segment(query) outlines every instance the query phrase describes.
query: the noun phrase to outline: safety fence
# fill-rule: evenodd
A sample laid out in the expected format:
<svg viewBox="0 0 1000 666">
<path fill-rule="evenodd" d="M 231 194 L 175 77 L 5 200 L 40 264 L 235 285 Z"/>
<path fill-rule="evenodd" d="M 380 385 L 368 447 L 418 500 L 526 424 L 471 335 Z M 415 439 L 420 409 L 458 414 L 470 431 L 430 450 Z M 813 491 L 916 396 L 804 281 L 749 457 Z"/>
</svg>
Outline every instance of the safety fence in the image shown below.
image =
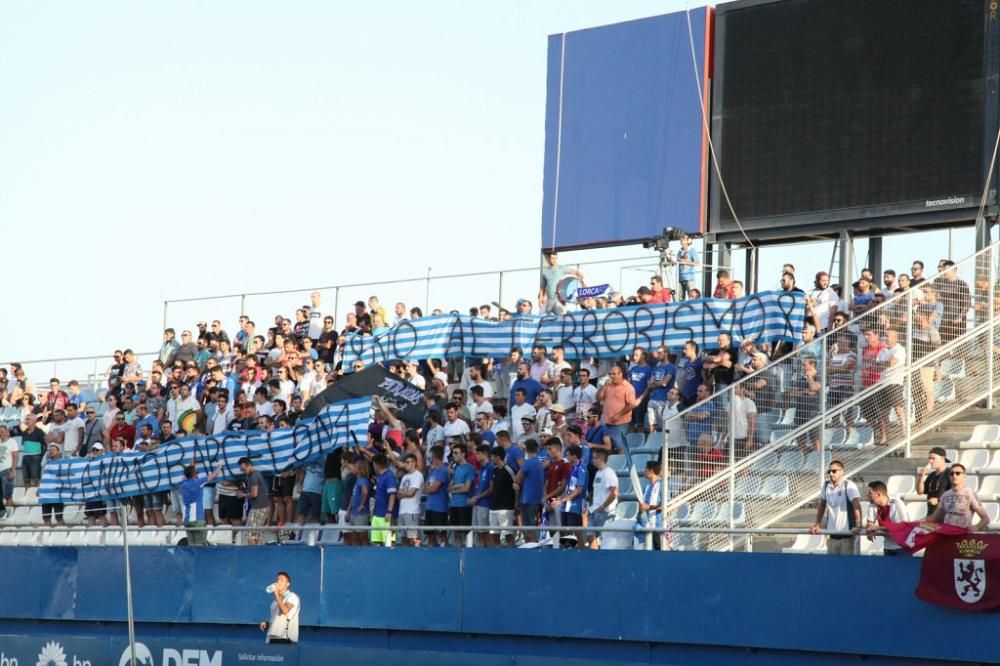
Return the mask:
<svg viewBox="0 0 1000 666">
<path fill-rule="evenodd" d="M 740 357 L 739 364 L 751 373 L 673 417 L 665 424 L 668 440 L 666 460 L 674 492 L 666 507 L 669 520 L 686 526 L 767 528 L 818 495 L 831 459 L 841 461 L 849 477 L 890 454 L 910 455 L 912 440 L 981 401 L 991 401 L 997 382 L 1000 323 L 996 317 L 996 244 L 960 262 L 958 266 L 863 313 L 846 326 L 814 340 L 807 339 L 799 349 L 771 363 Z M 730 550 L 735 545 L 729 536 L 718 534 L 697 539 L 697 549 Z M 974 285 L 968 285 L 957 275 L 973 273 Z"/>
</svg>

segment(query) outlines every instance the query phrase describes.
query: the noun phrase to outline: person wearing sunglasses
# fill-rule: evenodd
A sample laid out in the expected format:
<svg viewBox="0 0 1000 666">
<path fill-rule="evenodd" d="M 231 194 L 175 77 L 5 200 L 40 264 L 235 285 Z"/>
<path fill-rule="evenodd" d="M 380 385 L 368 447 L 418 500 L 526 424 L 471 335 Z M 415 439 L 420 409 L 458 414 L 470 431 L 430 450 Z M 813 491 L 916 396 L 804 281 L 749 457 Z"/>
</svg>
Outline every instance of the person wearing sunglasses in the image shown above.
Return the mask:
<svg viewBox="0 0 1000 666">
<path fill-rule="evenodd" d="M 842 533 L 827 536 L 827 555 L 854 555 L 857 540 L 856 535 L 861 527 L 861 516 L 860 493 L 855 483 L 845 478 L 844 465 L 839 461 L 833 460 L 828 467 L 826 480 L 821 491 L 816 520 L 811 529 L 812 534 L 817 534 L 821 529 Z M 852 534 L 842 534 L 849 531 Z"/>
<path fill-rule="evenodd" d="M 952 487 L 942 494 L 938 505 L 934 512 L 928 517 L 929 521 L 960 527 L 973 532 L 984 530 L 990 522 L 989 516 L 986 510 L 979 501 L 975 492 L 966 485 L 967 473 L 966 468 L 961 463 L 956 463 L 951 466 L 949 473 Z M 973 514 L 978 515 L 980 519 L 979 524 L 973 527 Z"/>
</svg>

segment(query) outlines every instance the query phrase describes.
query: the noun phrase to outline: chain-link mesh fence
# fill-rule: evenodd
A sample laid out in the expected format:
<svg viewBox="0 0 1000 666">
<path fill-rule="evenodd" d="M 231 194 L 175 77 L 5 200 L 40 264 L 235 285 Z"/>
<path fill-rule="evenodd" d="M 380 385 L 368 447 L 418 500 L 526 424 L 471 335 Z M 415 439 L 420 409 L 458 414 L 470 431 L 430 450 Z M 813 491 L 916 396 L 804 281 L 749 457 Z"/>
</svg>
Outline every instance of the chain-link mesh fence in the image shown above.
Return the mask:
<svg viewBox="0 0 1000 666">
<path fill-rule="evenodd" d="M 706 380 L 692 408 L 669 416 L 664 425 L 668 438 L 667 465 L 675 492 L 666 512 L 672 524 L 706 527 L 767 527 L 817 495 L 830 460 L 838 459 L 851 474 L 902 448 L 908 453 L 911 440 L 981 400 L 988 399 L 998 378 L 995 358 L 1000 352 L 1000 330 L 995 315 L 997 299 L 995 249 L 991 247 L 943 271 L 939 276 L 890 297 L 852 298 L 854 319 L 814 341 L 808 331 L 799 350 L 783 356 L 780 349 L 758 349 L 746 344 L 737 355 L 736 372 L 753 371 L 747 376 L 710 394 L 709 389 L 719 359 L 709 353 L 705 358 Z M 735 546 L 730 535 L 704 534 L 694 543 L 678 543 L 675 547 L 724 550 Z M 965 281 L 961 275 L 974 276 L 974 285 Z"/>
</svg>

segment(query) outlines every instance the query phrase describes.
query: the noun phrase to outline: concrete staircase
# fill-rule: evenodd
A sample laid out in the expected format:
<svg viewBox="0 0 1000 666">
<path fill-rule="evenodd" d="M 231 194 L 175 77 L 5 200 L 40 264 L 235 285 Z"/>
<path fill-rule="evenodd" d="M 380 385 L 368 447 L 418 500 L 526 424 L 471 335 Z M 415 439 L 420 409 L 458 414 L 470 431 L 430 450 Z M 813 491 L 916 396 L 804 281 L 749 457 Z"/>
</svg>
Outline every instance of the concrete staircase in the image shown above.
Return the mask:
<svg viewBox="0 0 1000 666">
<path fill-rule="evenodd" d="M 967 409 L 933 430 L 912 441 L 910 457 L 887 457 L 876 462 L 864 470 L 862 474 L 851 477 L 861 492 L 862 500 L 866 500 L 867 484 L 875 480 L 886 480 L 893 475 L 916 474 L 918 469 L 925 465 L 930 448 L 938 446 L 948 449 L 958 449 L 960 442 L 968 439 L 974 427 L 980 424 L 1000 424 L 1000 399 L 994 409 L 986 409 L 985 404 Z M 814 522 L 818 501 L 810 501 L 772 527 L 781 528 L 808 529 Z M 780 552 L 783 548 L 791 546 L 795 536 L 776 535 L 753 537 L 753 552 Z"/>
</svg>

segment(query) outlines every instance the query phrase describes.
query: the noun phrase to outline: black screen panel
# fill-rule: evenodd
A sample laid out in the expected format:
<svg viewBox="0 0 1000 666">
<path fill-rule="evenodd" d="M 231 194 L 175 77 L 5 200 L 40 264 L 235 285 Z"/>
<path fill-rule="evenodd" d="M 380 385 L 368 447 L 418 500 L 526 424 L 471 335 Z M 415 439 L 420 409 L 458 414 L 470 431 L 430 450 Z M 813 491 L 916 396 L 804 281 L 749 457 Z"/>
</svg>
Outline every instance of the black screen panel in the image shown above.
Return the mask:
<svg viewBox="0 0 1000 666">
<path fill-rule="evenodd" d="M 877 207 L 932 208 L 935 200 L 978 202 L 984 176 L 986 0 L 783 0 L 775 3 L 718 8 L 716 106 L 713 124 L 723 178 L 741 221 L 795 224 L 810 214 L 853 209 L 859 218 L 885 212 Z M 727 207 L 713 201 L 713 216 L 724 230 L 732 218 Z"/>
</svg>

